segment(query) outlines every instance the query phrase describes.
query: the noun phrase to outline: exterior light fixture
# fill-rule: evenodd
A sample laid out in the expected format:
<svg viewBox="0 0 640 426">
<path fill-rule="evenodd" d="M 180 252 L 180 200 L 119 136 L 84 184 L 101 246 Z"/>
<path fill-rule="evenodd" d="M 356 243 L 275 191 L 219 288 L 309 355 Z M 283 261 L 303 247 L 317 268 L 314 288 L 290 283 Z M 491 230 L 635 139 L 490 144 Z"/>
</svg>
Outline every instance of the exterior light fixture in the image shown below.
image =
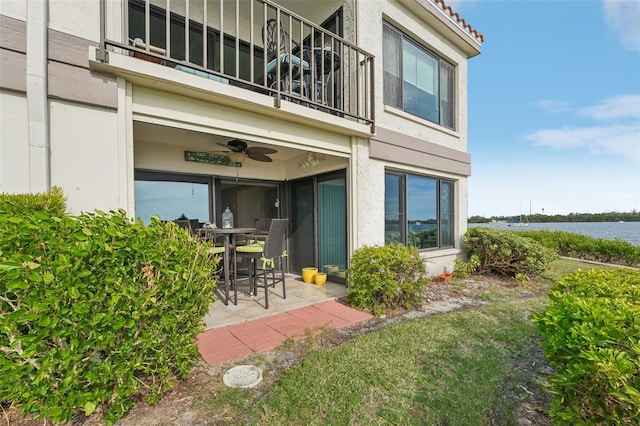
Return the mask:
<svg viewBox="0 0 640 426">
<path fill-rule="evenodd" d="M 241 163 L 242 164 L 248 157 L 247 153 L 241 152 L 232 152 L 225 155 L 230 160 L 237 163 Z"/>
</svg>

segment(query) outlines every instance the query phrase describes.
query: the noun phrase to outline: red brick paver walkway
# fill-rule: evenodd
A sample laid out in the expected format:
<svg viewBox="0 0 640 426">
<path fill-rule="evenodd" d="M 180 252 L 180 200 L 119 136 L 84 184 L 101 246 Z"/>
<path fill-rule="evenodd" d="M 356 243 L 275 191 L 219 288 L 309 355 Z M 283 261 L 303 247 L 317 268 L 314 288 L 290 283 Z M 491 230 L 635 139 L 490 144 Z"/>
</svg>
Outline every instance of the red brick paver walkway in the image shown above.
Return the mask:
<svg viewBox="0 0 640 426">
<path fill-rule="evenodd" d="M 201 356 L 208 365 L 215 366 L 239 358 L 243 358 L 253 353 L 267 352 L 278 347 L 288 338 L 299 339 L 304 338 L 307 329 L 316 330 L 320 327 L 325 326 L 337 329 L 347 327 L 374 318 L 370 314 L 355 310 L 335 301 L 329 301 L 252 321 L 211 330 L 199 335 L 196 340 Z"/>
</svg>

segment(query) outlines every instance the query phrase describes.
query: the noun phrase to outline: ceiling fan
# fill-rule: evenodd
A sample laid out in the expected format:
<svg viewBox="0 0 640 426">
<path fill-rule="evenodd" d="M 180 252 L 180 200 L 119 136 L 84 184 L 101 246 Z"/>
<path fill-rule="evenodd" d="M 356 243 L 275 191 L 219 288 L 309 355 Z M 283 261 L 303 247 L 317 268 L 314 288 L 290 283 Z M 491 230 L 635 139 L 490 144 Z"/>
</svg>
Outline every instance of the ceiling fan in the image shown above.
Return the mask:
<svg viewBox="0 0 640 426">
<path fill-rule="evenodd" d="M 235 162 L 242 163 L 247 158 L 257 161 L 264 162 L 273 162 L 272 158 L 268 157 L 267 154 L 273 154 L 277 152 L 275 149 L 263 147 L 248 147 L 247 143 L 238 139 L 233 139 L 225 144 L 218 142 L 217 144 L 225 148 L 226 157 L 230 160 Z"/>
</svg>

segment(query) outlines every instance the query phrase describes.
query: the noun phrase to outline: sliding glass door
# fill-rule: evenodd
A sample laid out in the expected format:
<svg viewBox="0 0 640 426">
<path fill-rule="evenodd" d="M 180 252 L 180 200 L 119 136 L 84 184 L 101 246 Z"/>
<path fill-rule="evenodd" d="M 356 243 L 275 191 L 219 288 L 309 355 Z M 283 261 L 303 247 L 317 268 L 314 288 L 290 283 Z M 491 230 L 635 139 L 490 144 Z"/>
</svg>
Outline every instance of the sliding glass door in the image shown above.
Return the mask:
<svg viewBox="0 0 640 426">
<path fill-rule="evenodd" d="M 346 199 L 346 181 L 343 175 L 342 177 L 328 177 L 324 179 L 318 179 L 318 249 L 319 256 L 318 263 L 321 271 L 326 272 L 330 275 L 345 277 L 343 273 L 347 266 L 347 252 Z"/>
<path fill-rule="evenodd" d="M 290 217 L 291 232 L 289 242 L 290 246 L 289 255 L 289 264 L 290 270 L 297 273 L 301 273 L 301 268 L 316 265 L 315 238 L 315 219 L 314 211 L 315 205 L 314 182 L 313 178 L 309 178 L 291 182 L 289 191 L 291 200 Z"/>
<path fill-rule="evenodd" d="M 291 210 L 290 263 L 291 272 L 299 273 L 303 267 L 316 266 L 320 271 L 327 272 L 330 280 L 341 282 L 344 278 L 344 271 L 347 266 L 347 238 L 346 175 L 344 171 L 299 180 L 291 182 L 289 189 Z"/>
</svg>

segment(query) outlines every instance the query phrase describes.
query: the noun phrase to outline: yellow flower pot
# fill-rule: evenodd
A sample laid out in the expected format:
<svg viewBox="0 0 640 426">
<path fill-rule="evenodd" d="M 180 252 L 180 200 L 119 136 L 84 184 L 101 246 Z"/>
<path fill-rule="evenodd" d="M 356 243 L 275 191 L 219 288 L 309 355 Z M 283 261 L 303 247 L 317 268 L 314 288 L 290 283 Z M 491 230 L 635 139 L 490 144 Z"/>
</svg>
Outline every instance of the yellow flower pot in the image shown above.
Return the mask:
<svg viewBox="0 0 640 426">
<path fill-rule="evenodd" d="M 314 281 L 316 285 L 324 285 L 326 282 L 327 278 L 327 274 L 322 272 L 318 273 L 316 273 L 314 277 Z"/>
<path fill-rule="evenodd" d="M 302 269 L 302 277 L 304 282 L 307 283 L 313 283 L 314 281 L 314 277 L 317 273 L 318 272 L 318 268 L 312 267 L 306 267 Z"/>
</svg>

